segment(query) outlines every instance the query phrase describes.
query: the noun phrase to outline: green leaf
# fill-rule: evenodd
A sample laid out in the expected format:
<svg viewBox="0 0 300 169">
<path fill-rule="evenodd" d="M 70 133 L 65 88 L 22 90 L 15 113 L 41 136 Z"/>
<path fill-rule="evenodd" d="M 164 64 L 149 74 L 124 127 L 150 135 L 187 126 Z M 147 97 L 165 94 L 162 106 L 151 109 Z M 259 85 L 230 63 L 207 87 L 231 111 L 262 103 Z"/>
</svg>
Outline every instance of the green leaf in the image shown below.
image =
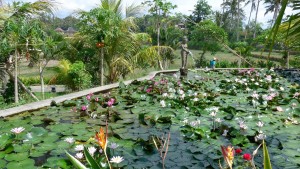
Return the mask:
<svg viewBox="0 0 300 169">
<path fill-rule="evenodd" d="M 84 147 L 84 153 L 87 161 L 90 165 L 92 169 L 100 169 L 101 167 L 99 165 L 92 156 L 91 156 L 86 147 Z"/>
<path fill-rule="evenodd" d="M 265 142 L 263 139 L 263 149 L 264 163 L 264 169 L 272 169 L 272 168 L 269 155 L 267 147 Z"/>
<path fill-rule="evenodd" d="M 8 163 L 6 167 L 8 168 L 6 169 L 15 169 L 19 168 L 26 169 L 30 169 L 35 168 L 34 164 L 34 160 L 30 159 L 26 159 L 22 161 L 13 161 Z"/>
<path fill-rule="evenodd" d="M 4 135 L 0 135 L 0 150 L 4 149 L 7 145 L 12 143 L 13 139 L 13 135 L 7 134 L 2 134 Z"/>
<path fill-rule="evenodd" d="M 87 169 L 81 162 L 71 155 L 66 151 L 65 151 L 67 155 L 67 156 L 75 167 L 79 169 Z"/>
</svg>

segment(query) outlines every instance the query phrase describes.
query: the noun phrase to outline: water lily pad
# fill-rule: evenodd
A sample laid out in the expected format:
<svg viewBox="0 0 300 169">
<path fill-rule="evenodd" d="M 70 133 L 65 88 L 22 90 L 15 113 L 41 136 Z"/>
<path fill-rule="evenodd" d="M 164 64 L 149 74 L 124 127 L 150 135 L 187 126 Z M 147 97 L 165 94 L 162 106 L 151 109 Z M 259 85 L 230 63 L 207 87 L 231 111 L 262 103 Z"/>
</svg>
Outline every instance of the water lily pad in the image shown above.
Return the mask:
<svg viewBox="0 0 300 169">
<path fill-rule="evenodd" d="M 30 144 L 24 144 L 20 145 L 18 144 L 14 144 L 13 147 L 14 147 L 14 151 L 19 153 L 24 152 L 28 152 L 32 147 L 32 145 Z"/>
<path fill-rule="evenodd" d="M 28 153 L 24 152 L 25 153 L 18 153 L 8 154 L 5 156 L 5 160 L 10 161 L 20 161 L 24 160 L 28 158 Z"/>
<path fill-rule="evenodd" d="M 8 145 L 12 143 L 14 136 L 10 134 L 4 133 L 6 134 L 1 134 L 0 137 L 0 150 L 2 150 Z"/>
<path fill-rule="evenodd" d="M 6 167 L 7 167 L 7 169 L 31 169 L 35 168 L 34 164 L 34 160 L 30 159 L 24 159 L 26 160 L 18 161 L 9 162 Z"/>
<path fill-rule="evenodd" d="M 0 159 L 0 168 L 5 168 L 6 167 L 6 163 L 8 163 L 4 160 Z"/>
</svg>

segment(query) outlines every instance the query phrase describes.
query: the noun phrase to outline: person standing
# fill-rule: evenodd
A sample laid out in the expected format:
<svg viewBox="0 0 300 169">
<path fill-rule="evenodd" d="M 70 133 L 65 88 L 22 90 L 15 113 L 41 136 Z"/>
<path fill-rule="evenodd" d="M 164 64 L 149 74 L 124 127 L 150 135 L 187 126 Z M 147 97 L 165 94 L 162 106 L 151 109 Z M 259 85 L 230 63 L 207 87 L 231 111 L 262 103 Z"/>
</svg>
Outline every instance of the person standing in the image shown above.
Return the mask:
<svg viewBox="0 0 300 169">
<path fill-rule="evenodd" d="M 214 57 L 211 61 L 210 59 L 210 68 L 215 69 L 217 58 Z"/>
</svg>

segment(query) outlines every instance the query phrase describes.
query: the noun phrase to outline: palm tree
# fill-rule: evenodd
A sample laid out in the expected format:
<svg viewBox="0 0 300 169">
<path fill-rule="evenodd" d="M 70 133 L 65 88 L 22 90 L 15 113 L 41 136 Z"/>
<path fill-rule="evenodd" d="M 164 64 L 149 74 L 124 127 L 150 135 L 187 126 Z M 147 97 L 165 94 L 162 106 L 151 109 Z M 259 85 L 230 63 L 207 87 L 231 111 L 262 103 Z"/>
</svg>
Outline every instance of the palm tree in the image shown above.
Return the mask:
<svg viewBox="0 0 300 169">
<path fill-rule="evenodd" d="M 251 7 L 249 16 L 248 21 L 248 25 L 247 23 L 248 27 L 250 25 L 251 15 L 252 17 L 252 12 L 256 10 L 256 0 L 248 0 L 245 4 L 245 6 L 249 4 L 250 3 L 251 3 Z M 246 30 L 245 40 L 246 38 L 247 40 L 247 35 L 248 31 Z"/>
<path fill-rule="evenodd" d="M 172 4 L 171 2 L 167 2 L 164 0 L 148 0 L 143 3 L 146 4 L 150 6 L 149 12 L 154 16 L 156 16 L 156 23 L 157 37 L 158 55 L 160 52 L 160 37 L 162 22 L 162 18 L 166 18 L 170 11 L 170 10 L 176 8 L 177 6 Z M 164 69 L 161 60 L 158 60 L 158 65 L 162 71 Z"/>
<path fill-rule="evenodd" d="M 236 40 L 239 41 L 239 31 L 241 24 L 241 18 L 245 17 L 244 16 L 244 11 L 240 7 L 241 2 L 244 2 L 244 0 L 226 0 L 225 3 L 222 4 L 223 8 L 226 10 L 224 14 L 228 13 L 226 14 L 231 18 L 227 18 L 229 19 L 229 31 L 231 32 L 234 27 L 235 29 Z M 235 25 L 234 23 L 235 20 Z"/>
<path fill-rule="evenodd" d="M 256 26 L 257 23 L 257 19 L 258 13 L 259 9 L 258 11 L 260 3 L 261 0 L 257 0 L 257 5 L 256 12 L 255 21 L 254 22 Z M 256 30 L 257 32 L 256 28 L 254 31 L 253 38 L 256 38 Z"/>
<path fill-rule="evenodd" d="M 280 12 L 281 4 L 282 0 L 265 0 L 264 3 L 265 5 L 266 3 L 266 10 L 265 15 L 270 12 L 273 12 L 273 17 L 271 22 L 271 26 L 273 25 L 278 15 L 279 10 Z"/>
</svg>

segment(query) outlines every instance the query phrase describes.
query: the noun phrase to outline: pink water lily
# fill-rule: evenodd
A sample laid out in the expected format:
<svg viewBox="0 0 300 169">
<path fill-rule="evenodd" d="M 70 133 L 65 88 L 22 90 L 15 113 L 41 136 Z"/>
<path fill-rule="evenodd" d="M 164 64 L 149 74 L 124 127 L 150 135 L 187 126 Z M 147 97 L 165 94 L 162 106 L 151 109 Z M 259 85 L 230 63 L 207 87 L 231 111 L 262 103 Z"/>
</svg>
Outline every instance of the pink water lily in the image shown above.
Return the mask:
<svg viewBox="0 0 300 169">
<path fill-rule="evenodd" d="M 108 106 L 111 107 L 112 107 L 115 102 L 115 99 L 113 98 L 111 98 L 107 103 Z"/>
<path fill-rule="evenodd" d="M 87 110 L 87 106 L 83 105 L 81 108 L 82 111 L 86 111 Z"/>
<path fill-rule="evenodd" d="M 23 127 L 19 127 L 11 129 L 11 132 L 16 133 L 14 134 L 19 134 L 25 130 L 25 128 Z"/>
<path fill-rule="evenodd" d="M 149 88 L 145 90 L 147 91 L 145 92 L 150 93 L 152 90 L 152 88 Z"/>
</svg>

